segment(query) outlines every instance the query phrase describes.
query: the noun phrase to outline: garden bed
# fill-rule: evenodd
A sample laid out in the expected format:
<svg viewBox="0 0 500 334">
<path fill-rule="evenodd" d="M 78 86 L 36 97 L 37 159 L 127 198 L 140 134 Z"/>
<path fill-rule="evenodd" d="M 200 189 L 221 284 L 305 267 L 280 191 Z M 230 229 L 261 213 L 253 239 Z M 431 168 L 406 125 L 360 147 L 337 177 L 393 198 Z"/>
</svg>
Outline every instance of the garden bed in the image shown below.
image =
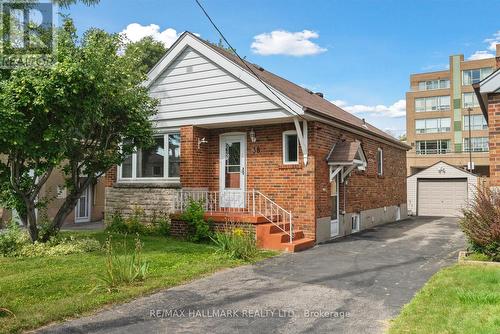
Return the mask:
<svg viewBox="0 0 500 334">
<path fill-rule="evenodd" d="M 480 265 L 491 266 L 500 268 L 500 262 L 489 261 L 486 259 L 482 260 L 484 259 L 479 260 L 477 256 L 476 257 L 472 256 L 477 254 L 467 251 L 460 251 L 458 257 L 458 263 L 461 264 L 475 264 Z"/>
</svg>

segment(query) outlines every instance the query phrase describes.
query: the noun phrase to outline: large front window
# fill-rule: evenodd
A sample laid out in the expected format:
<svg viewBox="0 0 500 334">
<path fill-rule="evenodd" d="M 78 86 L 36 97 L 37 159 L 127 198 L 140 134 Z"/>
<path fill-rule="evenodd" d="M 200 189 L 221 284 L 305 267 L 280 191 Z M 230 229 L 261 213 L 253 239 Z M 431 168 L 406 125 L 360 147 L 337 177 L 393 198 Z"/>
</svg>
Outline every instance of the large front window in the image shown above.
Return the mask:
<svg viewBox="0 0 500 334">
<path fill-rule="evenodd" d="M 470 138 L 464 138 L 464 150 L 465 152 L 469 152 L 471 147 L 470 143 L 472 142 L 472 152 L 489 152 L 488 137 L 473 137 L 471 141 Z"/>
<path fill-rule="evenodd" d="M 432 133 L 449 132 L 451 129 L 451 118 L 433 118 L 431 119 L 420 119 L 416 120 L 416 133 L 422 134 L 425 133 Z"/>
<path fill-rule="evenodd" d="M 415 99 L 415 108 L 416 112 L 439 111 L 450 110 L 450 96 L 436 96 L 432 97 L 419 98 Z"/>
<path fill-rule="evenodd" d="M 154 143 L 151 147 L 143 149 L 139 149 L 135 152 L 126 158 L 120 167 L 120 179 L 127 180 L 141 180 L 178 179 L 180 174 L 180 135 L 176 132 L 154 137 Z"/>
<path fill-rule="evenodd" d="M 448 153 L 450 152 L 451 144 L 450 140 L 429 140 L 425 141 L 417 141 L 416 144 L 416 153 L 419 154 L 443 154 Z"/>
<path fill-rule="evenodd" d="M 468 115 L 463 117 L 463 130 L 469 130 L 469 123 L 471 127 L 471 130 L 486 130 L 488 129 L 488 125 L 483 115 L 472 115 L 470 116 L 470 120 L 469 122 L 469 117 Z"/>
<path fill-rule="evenodd" d="M 485 78 L 493 72 L 493 68 L 489 67 L 485 67 L 487 68 L 473 69 L 469 70 L 465 70 L 461 73 L 463 73 L 463 85 L 471 85 L 475 83 L 479 82 Z"/>
</svg>

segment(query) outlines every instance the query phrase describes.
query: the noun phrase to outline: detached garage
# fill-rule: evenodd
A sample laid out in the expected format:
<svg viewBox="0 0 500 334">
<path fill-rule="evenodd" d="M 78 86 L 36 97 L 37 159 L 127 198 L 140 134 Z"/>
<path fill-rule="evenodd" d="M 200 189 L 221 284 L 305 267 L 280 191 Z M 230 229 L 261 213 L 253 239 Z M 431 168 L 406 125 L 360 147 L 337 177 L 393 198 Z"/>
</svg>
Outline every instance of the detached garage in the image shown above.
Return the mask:
<svg viewBox="0 0 500 334">
<path fill-rule="evenodd" d="M 408 197 L 407 202 L 408 208 L 408 212 L 413 215 L 426 216 L 443 216 L 452 217 L 461 216 L 461 208 L 471 199 L 477 183 L 477 177 L 473 174 L 441 161 L 407 178 L 407 187 Z"/>
</svg>

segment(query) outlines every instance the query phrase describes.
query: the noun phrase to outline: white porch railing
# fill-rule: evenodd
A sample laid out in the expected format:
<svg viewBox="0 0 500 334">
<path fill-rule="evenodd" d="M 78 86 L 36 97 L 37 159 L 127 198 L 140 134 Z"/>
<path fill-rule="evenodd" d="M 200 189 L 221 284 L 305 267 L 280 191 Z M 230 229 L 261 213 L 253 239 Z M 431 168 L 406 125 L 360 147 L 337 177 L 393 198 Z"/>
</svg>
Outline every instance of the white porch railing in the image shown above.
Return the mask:
<svg viewBox="0 0 500 334">
<path fill-rule="evenodd" d="M 186 208 L 190 200 L 199 201 L 203 202 L 205 212 L 210 214 L 221 213 L 236 213 L 247 214 L 255 217 L 259 216 L 263 217 L 269 222 L 273 224 L 280 230 L 288 235 L 290 244 L 293 240 L 293 232 L 292 213 L 284 209 L 275 202 L 260 192 L 254 189 L 250 191 L 237 191 L 227 190 L 223 191 L 193 190 L 186 190 L 182 189 L 175 192 L 174 205 L 175 212 L 183 212 Z"/>
</svg>

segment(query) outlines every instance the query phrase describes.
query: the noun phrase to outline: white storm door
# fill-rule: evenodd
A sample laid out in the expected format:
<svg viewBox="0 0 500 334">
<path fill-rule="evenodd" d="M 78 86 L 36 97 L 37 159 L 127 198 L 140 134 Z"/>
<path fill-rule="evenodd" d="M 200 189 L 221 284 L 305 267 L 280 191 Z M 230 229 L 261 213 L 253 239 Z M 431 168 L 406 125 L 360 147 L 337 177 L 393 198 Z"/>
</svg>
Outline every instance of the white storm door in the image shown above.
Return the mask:
<svg viewBox="0 0 500 334">
<path fill-rule="evenodd" d="M 339 179 L 339 173 L 337 173 L 333 179 L 331 183 L 331 205 L 332 209 L 331 214 L 331 221 L 330 225 L 331 237 L 339 236 Z"/>
<path fill-rule="evenodd" d="M 245 168 L 246 158 L 246 134 L 230 134 L 226 135 L 221 135 L 220 140 L 220 207 L 223 208 L 245 208 L 246 172 Z"/>
<path fill-rule="evenodd" d="M 91 187 L 89 185 L 83 192 L 79 199 L 75 207 L 75 222 L 89 222 L 90 220 L 90 207 L 91 203 L 90 198 L 91 191 L 90 190 Z"/>
</svg>

